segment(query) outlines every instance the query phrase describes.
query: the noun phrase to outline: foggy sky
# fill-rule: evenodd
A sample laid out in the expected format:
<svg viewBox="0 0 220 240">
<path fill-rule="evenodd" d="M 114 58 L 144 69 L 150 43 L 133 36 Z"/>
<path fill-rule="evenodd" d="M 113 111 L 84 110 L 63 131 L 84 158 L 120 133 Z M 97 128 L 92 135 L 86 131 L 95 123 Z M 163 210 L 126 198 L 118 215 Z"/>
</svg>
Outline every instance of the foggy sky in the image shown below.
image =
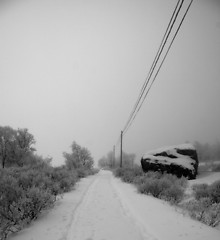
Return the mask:
<svg viewBox="0 0 220 240">
<path fill-rule="evenodd" d="M 35 136 L 37 153 L 44 156 L 52 156 L 54 165 L 63 163 L 62 151 L 70 151 L 69 147 L 73 141 L 88 148 L 96 161 L 110 150 L 117 141 L 137 98 L 154 58 L 177 1 L 173 0 L 84 0 L 0 0 L 0 122 L 1 127 L 8 125 L 14 128 L 27 128 Z M 137 160 L 145 151 L 166 145 L 182 143 L 188 141 L 212 142 L 220 139 L 220 96 L 220 0 L 194 0 L 187 16 L 160 72 L 148 96 L 134 122 L 124 137 L 124 151 L 137 154 Z M 117 144 L 117 153 L 120 148 Z"/>
</svg>

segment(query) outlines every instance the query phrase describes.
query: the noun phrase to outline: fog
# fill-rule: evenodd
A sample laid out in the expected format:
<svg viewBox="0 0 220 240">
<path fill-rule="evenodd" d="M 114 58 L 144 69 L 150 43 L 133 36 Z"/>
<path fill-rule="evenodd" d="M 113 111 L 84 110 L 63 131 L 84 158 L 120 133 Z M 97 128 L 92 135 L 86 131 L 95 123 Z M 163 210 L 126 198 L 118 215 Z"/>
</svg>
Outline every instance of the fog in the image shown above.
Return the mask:
<svg viewBox="0 0 220 240">
<path fill-rule="evenodd" d="M 69 151 L 69 147 L 73 141 L 88 148 L 96 161 L 116 145 L 116 154 L 119 154 L 119 144 L 116 144 L 121 131 L 124 127 L 148 73 L 177 1 L 171 0 L 110 0 L 61 0 L 0 0 L 0 110 L 0 126 L 8 125 L 14 128 L 26 128 L 35 136 L 37 153 L 41 155 L 53 157 L 53 164 L 58 165 L 63 163 L 62 152 Z M 146 100 L 132 125 L 123 137 L 123 151 L 135 153 L 138 160 L 143 153 L 149 150 L 166 145 L 172 145 L 191 141 L 212 142 L 220 139 L 220 99 L 219 95 L 220 85 L 220 0 L 194 0 L 187 16 Z"/>
</svg>

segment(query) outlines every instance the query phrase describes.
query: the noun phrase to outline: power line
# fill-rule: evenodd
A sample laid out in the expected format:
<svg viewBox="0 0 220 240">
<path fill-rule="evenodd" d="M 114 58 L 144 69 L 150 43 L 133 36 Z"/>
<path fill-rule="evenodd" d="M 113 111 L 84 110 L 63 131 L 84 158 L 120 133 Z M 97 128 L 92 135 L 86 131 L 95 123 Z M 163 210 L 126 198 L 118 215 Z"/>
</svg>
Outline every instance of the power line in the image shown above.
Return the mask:
<svg viewBox="0 0 220 240">
<path fill-rule="evenodd" d="M 181 4 L 180 1 L 181 0 L 178 0 L 168 25 L 162 40 L 156 55 L 152 64 L 150 70 L 146 79 L 145 80 L 138 98 L 130 115 L 128 120 L 123 130 L 125 133 L 127 130 L 128 126 L 130 126 L 130 123 L 133 118 L 133 117 L 142 98 L 147 86 L 149 83 L 151 77 L 159 59 L 166 43 L 171 31 L 173 27 L 177 17 L 183 4 L 184 0 L 181 1 Z M 180 3 L 180 5 L 178 4 Z"/>
<path fill-rule="evenodd" d="M 129 121 L 129 124 L 125 127 L 124 132 L 127 132 L 128 129 L 131 125 L 137 114 L 138 113 L 135 113 L 137 109 L 139 102 L 140 104 L 141 99 L 143 96 L 145 89 L 146 91 L 147 85 L 148 85 L 153 73 L 154 69 L 155 69 L 160 57 L 166 43 L 173 27 L 178 15 L 183 4 L 184 0 L 182 0 L 180 5 L 177 11 L 177 8 L 179 4 L 179 0 L 176 6 L 170 21 L 169 23 L 163 39 L 159 48 L 157 54 L 151 67 L 150 71 L 148 75 L 148 77 L 145 82 L 145 85 L 140 97 L 139 96 L 138 102 Z"/>
<path fill-rule="evenodd" d="M 145 95 L 136 113 L 133 118 L 131 123 L 134 121 L 135 118 L 140 109 L 148 94 L 158 74 L 165 60 L 172 45 L 183 22 L 193 1 L 194 0 L 191 0 L 190 4 L 189 4 L 183 17 L 176 31 L 168 48 L 160 65 L 150 85 L 150 86 L 145 94 Z M 130 123 L 129 128 L 130 126 L 131 125 Z"/>
<path fill-rule="evenodd" d="M 190 2 L 183 16 L 175 33 L 164 56 L 151 83 L 149 87 L 146 92 L 147 85 L 149 84 L 149 83 L 158 62 L 163 50 L 166 43 L 173 27 L 180 11 L 183 5 L 184 0 L 181 0 L 180 4 L 180 0 L 178 0 L 178 1 L 175 8 L 165 33 L 163 37 L 162 41 L 155 57 L 152 65 L 148 74 L 147 78 L 146 78 L 139 95 L 137 100 L 135 104 L 123 130 L 120 135 L 116 144 L 116 147 L 120 141 L 125 133 L 127 132 L 137 115 L 143 104 L 161 68 L 175 39 L 184 20 L 192 4 L 193 0 L 190 0 Z"/>
<path fill-rule="evenodd" d="M 193 1 L 194 0 L 191 0 L 190 4 L 189 4 L 185 13 L 176 31 L 168 48 L 165 55 L 164 56 L 164 57 L 155 75 L 148 90 L 145 94 L 144 98 L 141 103 L 141 104 L 138 109 L 137 112 L 138 113 L 143 103 L 146 98 L 146 97 L 154 82 L 164 62 L 172 45 L 176 37 L 183 22 L 186 16 L 191 5 Z"/>
<path fill-rule="evenodd" d="M 132 111 L 126 124 L 124 130 L 125 130 L 135 111 L 139 103 L 141 98 L 142 98 L 144 91 L 149 81 L 149 77 L 155 63 L 157 58 L 158 58 L 159 55 L 162 47 L 162 45 L 167 34 L 168 30 L 169 29 L 173 18 L 180 1 L 180 0 L 178 1 L 171 18 L 165 33 L 161 42 L 160 46 L 158 50 L 155 58 L 154 59 L 153 64 L 152 64 L 149 72 L 147 78 L 146 78 L 141 90 L 141 92 L 134 106 Z"/>
<path fill-rule="evenodd" d="M 138 108 L 136 108 L 133 114 L 133 115 L 129 121 L 129 123 L 126 127 L 124 131 L 124 135 L 125 134 L 133 122 L 136 117 L 146 98 L 160 70 L 164 62 L 171 47 L 176 37 L 183 22 L 193 1 L 194 0 L 191 0 L 185 12 L 177 29 L 175 33 L 167 50 L 159 67 L 151 83 L 149 88 L 148 89 L 145 93 L 144 97 L 143 97 L 142 102 L 140 97 L 140 101 L 138 103 L 141 101 L 141 102 Z M 177 14 L 178 16 L 178 12 L 179 12 L 178 10 Z M 176 19 L 175 17 L 174 21 L 175 23 L 175 19 Z M 143 96 L 143 95 L 144 94 L 140 95 Z M 180 7 L 182 6 L 181 4 Z M 155 68 L 154 66 L 154 68 L 153 71 Z M 180 8 L 179 9 L 180 11 Z M 152 77 L 152 74 L 151 75 Z M 148 82 L 149 84 L 149 81 Z"/>
</svg>

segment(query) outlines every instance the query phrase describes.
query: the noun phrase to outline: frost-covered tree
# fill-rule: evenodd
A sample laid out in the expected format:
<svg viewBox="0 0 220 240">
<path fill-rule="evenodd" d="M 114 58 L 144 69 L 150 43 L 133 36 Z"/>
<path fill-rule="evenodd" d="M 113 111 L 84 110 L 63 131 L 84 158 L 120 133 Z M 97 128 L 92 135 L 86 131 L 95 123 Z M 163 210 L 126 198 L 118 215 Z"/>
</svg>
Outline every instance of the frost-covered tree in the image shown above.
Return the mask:
<svg viewBox="0 0 220 240">
<path fill-rule="evenodd" d="M 16 139 L 15 138 L 16 134 L 15 130 L 8 126 L 4 127 L 1 127 L 0 125 L 0 156 L 2 168 L 4 168 L 6 164 L 6 162 L 10 160 L 12 157 L 12 150 L 15 143 L 14 143 Z"/>
<path fill-rule="evenodd" d="M 83 147 L 82 147 L 74 141 L 71 146 L 71 153 L 68 153 L 64 152 L 63 155 L 65 159 L 65 163 L 68 169 L 79 168 L 85 168 L 90 169 L 93 167 L 94 161 L 89 150 L 87 148 Z"/>
<path fill-rule="evenodd" d="M 2 167 L 3 169 L 6 165 L 7 166 L 15 164 L 19 166 L 22 166 L 24 162 L 23 161 L 26 156 L 36 150 L 31 146 L 35 143 L 35 141 L 33 135 L 29 133 L 27 129 L 21 129 L 15 130 L 11 127 L 7 126 L 4 127 L 0 126 L 0 158 Z"/>
</svg>

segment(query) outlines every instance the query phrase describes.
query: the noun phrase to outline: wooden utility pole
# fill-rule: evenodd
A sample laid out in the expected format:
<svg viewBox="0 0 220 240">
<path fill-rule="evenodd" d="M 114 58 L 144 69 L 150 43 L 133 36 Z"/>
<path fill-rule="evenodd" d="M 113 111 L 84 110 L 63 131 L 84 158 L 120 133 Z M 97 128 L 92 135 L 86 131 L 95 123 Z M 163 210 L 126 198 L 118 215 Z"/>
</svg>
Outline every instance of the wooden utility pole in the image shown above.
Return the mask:
<svg viewBox="0 0 220 240">
<path fill-rule="evenodd" d="M 122 169 L 122 151 L 123 153 L 122 149 L 123 135 L 123 131 L 121 131 L 121 145 L 120 158 L 120 166 Z"/>
<path fill-rule="evenodd" d="M 114 169 L 115 165 L 115 144 L 113 147 L 113 157 L 112 155 L 113 160 L 113 164 L 112 164 Z"/>
</svg>

